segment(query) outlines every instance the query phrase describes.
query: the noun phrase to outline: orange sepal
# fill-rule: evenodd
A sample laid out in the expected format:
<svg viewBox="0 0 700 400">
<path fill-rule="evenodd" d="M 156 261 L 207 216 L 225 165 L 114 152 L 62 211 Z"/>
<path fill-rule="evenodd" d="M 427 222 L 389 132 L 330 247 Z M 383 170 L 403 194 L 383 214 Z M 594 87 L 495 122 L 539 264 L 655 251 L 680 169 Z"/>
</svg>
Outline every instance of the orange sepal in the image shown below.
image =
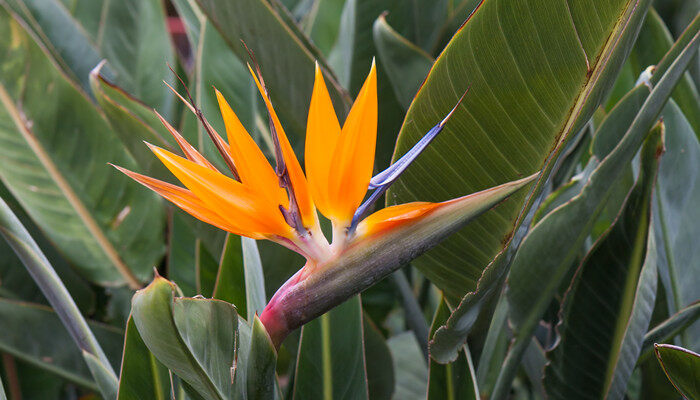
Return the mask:
<svg viewBox="0 0 700 400">
<path fill-rule="evenodd" d="M 280 187 L 278 177 L 260 149 L 242 124 L 221 93 L 216 89 L 217 99 L 226 129 L 230 152 L 238 171 L 242 183 L 261 193 L 272 201 L 281 204 L 285 207 L 289 206 L 286 191 Z"/>
<path fill-rule="evenodd" d="M 344 124 L 336 146 L 331 164 L 332 178 L 328 182 L 329 201 L 333 207 L 328 217 L 339 223 L 348 224 L 351 220 L 355 211 L 360 205 L 366 194 L 373 170 L 375 153 L 377 129 L 377 92 L 376 67 L 373 61 L 371 69 L 358 95 Z"/>
<path fill-rule="evenodd" d="M 389 207 L 380 210 L 370 215 L 359 223 L 356 233 L 360 237 L 365 237 L 391 229 L 395 229 L 401 226 L 412 223 L 439 207 L 450 202 L 441 203 L 423 202 L 413 202 Z"/>
<path fill-rule="evenodd" d="M 315 206 L 311 196 L 306 178 L 302 170 L 299 162 L 288 140 L 277 115 L 265 90 L 252 69 L 249 64 L 249 70 L 265 103 L 267 109 L 274 126 L 283 157 L 293 186 L 294 194 L 297 200 L 303 222 L 306 227 L 317 227 L 318 223 L 318 219 Z"/>
<path fill-rule="evenodd" d="M 156 111 L 154 111 L 156 115 L 169 132 L 174 138 L 178 144 L 185 155 L 187 159 L 201 165 L 209 168 L 215 171 L 218 171 L 214 166 L 191 145 L 187 141 L 175 128 Z"/>
<path fill-rule="evenodd" d="M 236 221 L 236 225 L 247 231 L 256 232 L 263 235 L 276 235 L 284 237 L 290 237 L 292 233 L 291 228 L 286 224 L 277 204 L 260 196 L 241 183 L 226 176 L 178 156 L 158 147 L 149 145 L 151 149 L 171 172 L 198 198 L 210 208 L 214 210 L 226 220 Z"/>
<path fill-rule="evenodd" d="M 305 159 L 306 175 L 311 193 L 315 204 L 324 215 L 330 218 L 332 208 L 329 198 L 329 180 L 333 155 L 341 130 L 337 117 L 320 68 L 317 63 L 315 69 L 315 81 L 308 115 L 305 146 Z"/>
<path fill-rule="evenodd" d="M 239 235 L 250 237 L 256 239 L 263 239 L 264 237 L 254 232 L 246 231 L 232 224 L 210 209 L 198 198 L 190 191 L 172 184 L 149 177 L 126 169 L 119 166 L 113 165 L 117 169 L 144 186 L 152 190 L 194 217 L 204 222 L 215 226 L 223 230 Z"/>
</svg>

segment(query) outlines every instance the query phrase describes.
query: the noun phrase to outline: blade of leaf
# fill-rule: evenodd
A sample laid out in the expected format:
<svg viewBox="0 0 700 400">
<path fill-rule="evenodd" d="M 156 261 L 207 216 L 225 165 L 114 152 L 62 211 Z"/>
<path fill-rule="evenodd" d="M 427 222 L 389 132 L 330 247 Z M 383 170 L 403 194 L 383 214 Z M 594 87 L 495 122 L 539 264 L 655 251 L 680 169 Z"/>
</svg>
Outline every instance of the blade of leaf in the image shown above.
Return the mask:
<svg viewBox="0 0 700 400">
<path fill-rule="evenodd" d="M 55 0 L 3 0 L 3 5 L 14 18 L 19 21 L 31 32 L 32 36 L 46 48 L 52 59 L 56 60 L 61 69 L 65 73 L 74 81 L 79 83 L 83 93 L 90 93 L 88 77 L 90 72 L 100 61 L 101 57 L 97 45 L 82 29 L 81 24 L 71 15 L 62 2 Z M 108 66 L 104 72 L 109 76 L 113 76 L 112 70 Z"/>
<path fill-rule="evenodd" d="M 238 324 L 238 318 L 233 306 L 222 301 L 199 298 L 188 298 L 174 297 L 176 286 L 161 277 L 157 277 L 148 287 L 137 292 L 132 301 L 132 317 L 140 335 L 148 348 L 160 362 L 175 373 L 204 399 L 227 400 L 232 396 L 234 389 L 231 379 L 236 349 L 235 340 Z"/>
<path fill-rule="evenodd" d="M 694 245 L 692 238 L 700 234 L 700 227 L 693 222 L 700 218 L 698 207 L 700 203 L 700 144 L 688 121 L 675 104 L 670 104 L 664 114 L 664 122 L 667 127 L 667 151 L 661 161 L 655 205 L 656 211 L 655 217 L 657 243 L 659 247 L 659 266 L 661 279 L 668 294 L 668 300 L 671 305 L 670 312 L 674 312 L 696 301 L 700 296 L 700 278 L 697 273 L 698 260 L 700 256 L 700 249 Z M 682 334 L 682 344 L 694 349 L 700 344 L 700 324 L 696 323 Z"/>
<path fill-rule="evenodd" d="M 519 329 L 517 338 L 519 345 L 511 349 L 502 373 L 502 390 L 509 385 L 516 366 L 529 341 L 532 331 L 558 284 L 558 280 L 568 269 L 578 249 L 590 230 L 590 225 L 602 208 L 600 202 L 611 193 L 611 181 L 620 176 L 635 154 L 685 69 L 700 41 L 695 40 L 667 71 L 647 99 L 619 144 L 601 163 L 580 195 L 566 205 L 549 214 L 530 232 L 515 256 L 509 278 L 511 282 L 518 282 L 516 293 L 512 286 L 508 294 L 511 307 L 511 315 L 516 317 L 515 324 Z M 434 344 L 445 361 L 451 359 L 455 348 L 464 341 L 470 327 L 467 322 L 458 328 L 460 317 L 468 318 L 470 309 L 479 304 L 480 299 L 478 291 L 475 295 L 466 297 L 443 329 L 437 332 Z M 551 281 L 544 289 L 541 281 L 533 282 L 528 276 L 548 277 Z M 557 242 L 566 243 L 571 246 L 550 247 L 550 238 L 556 238 Z M 648 90 L 643 84 L 635 90 Z M 531 263 L 530 259 L 536 259 L 544 261 Z M 589 196 L 598 200 L 587 202 Z M 540 254 L 548 254 L 543 260 Z M 538 237 L 549 238 L 541 241 Z M 531 284 L 525 289 L 526 282 Z"/>
<path fill-rule="evenodd" d="M 433 58 L 395 31 L 387 22 L 385 16 L 381 15 L 373 24 L 373 37 L 379 59 L 381 64 L 385 70 L 395 95 L 404 110 L 407 110 L 434 62 Z"/>
<path fill-rule="evenodd" d="M 106 165 L 109 161 L 133 169 L 134 163 L 98 111 L 60 72 L 42 50 L 5 11 L 0 10 L 0 51 L 4 68 L 0 74 L 0 156 L 0 178 L 36 223 L 86 278 L 94 282 L 114 285 L 127 281 L 134 289 L 140 286 L 139 280 L 146 278 L 163 253 L 163 235 L 164 211 L 161 201 Z M 73 140 L 57 140 L 67 136 Z M 27 81 L 23 76 L 33 77 Z"/>
<path fill-rule="evenodd" d="M 551 362 L 545 370 L 545 387 L 550 398 L 557 399 L 571 399 L 586 393 L 609 399 L 621 399 L 624 395 L 627 383 L 640 352 L 644 335 L 648 327 L 654 303 L 657 281 L 656 256 L 651 214 L 652 195 L 658 167 L 658 158 L 663 148 L 662 136 L 663 128 L 659 125 L 647 140 L 642 151 L 642 173 L 623 210 L 611 228 L 597 242 L 581 264 L 565 296 L 560 314 L 559 339 L 555 348 L 548 356 Z"/>
<path fill-rule="evenodd" d="M 700 355 L 686 349 L 677 346 L 661 344 L 662 345 L 655 345 L 656 354 L 667 376 L 678 392 L 688 399 L 693 400 L 700 399 L 700 387 L 698 382 L 700 382 Z"/>
<path fill-rule="evenodd" d="M 219 269 L 213 295 L 213 297 L 230 303 L 236 306 L 240 317 L 247 320 L 247 312 L 246 289 L 245 272 L 243 258 L 242 241 L 240 237 L 228 233 L 219 265 Z"/>
<path fill-rule="evenodd" d="M 94 390 L 99 388 L 86 364 L 81 352 L 55 312 L 46 306 L 3 299 L 0 299 L 0 329 L 4 333 L 0 338 L 0 348 L 4 352 L 57 376 L 81 386 Z M 121 354 L 121 345 L 123 341 L 123 331 L 103 324 L 90 321 L 86 324 L 102 345 L 108 359 L 113 361 L 110 365 L 118 365 Z M 22 327 L 21 331 L 16 327 Z"/>
<path fill-rule="evenodd" d="M 404 332 L 392 337 L 387 342 L 392 355 L 396 384 L 393 398 L 397 399 L 414 400 L 424 400 L 426 396 L 428 384 L 427 380 L 428 372 L 424 357 L 416 340 L 414 335 L 410 332 Z"/>
<path fill-rule="evenodd" d="M 57 312 L 59 317 L 79 348 L 92 354 L 105 364 L 105 368 L 111 370 L 109 362 L 106 356 L 67 290 L 49 262 L 26 230 L 4 201 L 0 198 L 0 233 L 16 253 L 53 308 Z M 116 376 L 112 369 L 112 375 Z"/>
<path fill-rule="evenodd" d="M 275 388 L 276 384 L 275 369 L 277 357 L 277 352 L 264 326 L 256 314 L 250 314 L 254 316 L 251 335 L 250 352 L 247 365 L 247 391 L 248 399 L 255 400 L 273 400 L 275 397 Z"/>
<path fill-rule="evenodd" d="M 501 397 L 512 380 L 516 367 L 540 317 L 551 300 L 561 280 L 571 265 L 578 250 L 590 231 L 592 222 L 605 204 L 603 200 L 612 192 L 610 183 L 620 176 L 629 163 L 668 99 L 672 90 L 682 75 L 690 60 L 700 44 L 700 34 L 695 33 L 694 39 L 664 75 L 649 95 L 620 142 L 593 173 L 581 194 L 543 219 L 530 233 L 514 258 L 509 278 L 508 295 L 511 313 L 511 320 L 517 330 L 516 342 L 511 348 L 497 383 L 497 389 Z M 555 237 L 558 242 L 570 245 L 553 247 L 549 244 Z M 646 86 L 640 85 L 636 90 L 648 90 Z M 548 278 L 546 283 L 542 281 L 543 276 Z M 533 263 L 534 259 L 541 260 Z"/>
<path fill-rule="evenodd" d="M 657 343 L 669 341 L 679 333 L 691 325 L 700 318 L 700 301 L 697 301 L 692 304 L 682 309 L 648 331 L 645 335 L 640 358 L 644 358 L 647 353 L 651 353 L 654 343 Z"/>
<path fill-rule="evenodd" d="M 429 365 L 429 375 L 427 397 L 430 400 L 451 400 L 462 399 L 466 400 L 471 399 L 475 400 L 480 399 L 474 368 L 468 348 L 465 346 L 459 353 L 458 357 L 455 361 L 448 364 L 441 364 L 431 358 Z M 430 335 L 432 336 L 438 328 L 444 324 L 451 313 L 443 296 L 434 315 Z"/>
<path fill-rule="evenodd" d="M 253 239 L 241 237 L 241 245 L 243 257 L 243 264 L 245 279 L 247 316 L 259 315 L 265 307 L 267 303 L 265 292 L 265 285 L 262 264 L 256 241 Z"/>
<path fill-rule="evenodd" d="M 174 50 L 166 24 L 164 3 L 159 0 L 122 0 L 105 2 L 98 34 L 96 41 L 102 57 L 106 58 L 116 77 L 115 81 L 129 93 L 150 106 L 158 109 L 166 118 L 170 116 L 171 108 L 174 103 L 174 97 L 171 91 L 162 83 L 164 80 L 172 83 L 174 79 L 167 63 L 174 64 Z"/>
<path fill-rule="evenodd" d="M 364 353 L 366 368 L 369 398 L 373 400 L 388 400 L 392 398 L 395 384 L 393 367 L 391 354 L 386 341 L 379 330 L 368 316 L 363 312 Z"/>
<path fill-rule="evenodd" d="M 365 365 L 362 312 L 360 297 L 356 296 L 302 327 L 298 353 L 293 394 L 293 399 L 368 399 L 367 375 Z"/>
<path fill-rule="evenodd" d="M 170 397 L 170 381 L 168 369 L 156 359 L 154 355 L 150 352 L 141 338 L 132 318 L 128 319 L 124 342 L 124 347 L 121 368 L 117 400 L 136 400 L 143 399 L 166 400 Z M 114 396 L 105 398 L 116 398 Z"/>
<path fill-rule="evenodd" d="M 118 389 L 118 381 L 112 370 L 111 366 L 107 366 L 99 359 L 87 351 L 83 350 L 82 353 L 84 359 L 97 383 L 100 392 L 105 399 L 109 399 L 116 398 Z"/>
<path fill-rule="evenodd" d="M 90 72 L 90 83 L 92 91 L 105 115 L 109 123 L 124 145 L 134 157 L 143 173 L 160 179 L 171 180 L 171 175 L 159 160 L 155 157 L 148 147 L 144 145 L 144 141 L 166 148 L 172 148 L 177 145 L 171 135 L 157 117 L 154 110 L 126 92 L 120 87 L 109 82 L 101 73 L 102 64 L 98 66 Z"/>
<path fill-rule="evenodd" d="M 660 15 L 652 8 L 647 15 L 638 38 L 626 64 L 630 79 L 626 80 L 621 79 L 617 82 L 607 103 L 609 109 L 611 105 L 616 103 L 634 84 L 637 78 L 648 66 L 657 64 L 671 48 L 674 43 L 673 38 Z M 700 135 L 700 95 L 689 74 L 685 74 L 674 91 L 672 97 L 687 117 L 697 135 Z M 667 68 L 669 64 L 665 63 L 658 66 L 662 68 Z"/>
<path fill-rule="evenodd" d="M 534 192 L 520 193 L 447 240 L 435 250 L 416 261 L 416 266 L 447 295 L 448 301 L 452 302 L 477 289 L 477 281 L 483 293 L 499 283 L 519 238 L 513 241 L 513 235 L 541 190 L 557 157 L 570 139 L 586 122 L 608 91 L 634 41 L 650 1 L 614 1 L 605 5 L 585 1 L 523 2 L 516 4 L 501 0 L 484 0 L 441 53 L 409 109 L 396 146 L 394 160 L 411 148 L 428 129 L 443 118 L 469 85 L 470 91 L 441 134 L 391 189 L 387 195 L 390 205 L 418 200 L 425 201 L 442 200 L 544 170 Z M 476 302 L 486 294 L 472 295 L 470 302 Z M 457 315 L 449 322 L 456 325 Z"/>
<path fill-rule="evenodd" d="M 271 97 L 282 120 L 286 122 L 285 128 L 291 135 L 301 137 L 305 127 L 308 110 L 308 101 L 299 99 L 310 99 L 314 74 L 314 62 L 318 57 L 297 38 L 297 30 L 290 28 L 267 0 L 254 0 L 242 2 L 233 2 L 221 0 L 197 0 L 200 8 L 219 32 L 230 48 L 242 61 L 249 61 L 249 56 L 241 43 L 241 39 L 254 52 L 266 81 L 271 89 Z M 335 79 L 323 59 L 318 59 L 319 63 L 323 66 L 327 85 L 335 102 L 337 110 L 341 115 L 345 114 L 349 99 Z M 294 72 L 294 79 L 290 78 L 290 72 Z"/>
</svg>

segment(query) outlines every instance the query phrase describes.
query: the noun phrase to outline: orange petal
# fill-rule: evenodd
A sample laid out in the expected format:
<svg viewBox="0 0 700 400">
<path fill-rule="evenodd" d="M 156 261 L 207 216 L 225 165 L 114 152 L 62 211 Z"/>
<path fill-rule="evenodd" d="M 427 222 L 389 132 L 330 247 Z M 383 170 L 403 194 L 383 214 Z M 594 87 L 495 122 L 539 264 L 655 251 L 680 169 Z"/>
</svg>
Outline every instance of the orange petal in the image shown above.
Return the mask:
<svg viewBox="0 0 700 400">
<path fill-rule="evenodd" d="M 305 159 L 306 175 L 313 200 L 322 213 L 330 218 L 332 208 L 329 201 L 328 189 L 332 158 L 341 130 L 331 99 L 325 84 L 322 72 L 316 62 L 315 73 L 315 82 L 308 115 L 305 148 Z"/>
<path fill-rule="evenodd" d="M 136 173 L 115 165 L 117 169 L 141 184 L 157 193 L 194 217 L 204 222 L 215 226 L 223 230 L 236 234 L 246 236 L 257 239 L 265 238 L 255 232 L 246 231 L 236 226 L 223 218 L 215 212 L 210 209 L 198 198 L 191 192 L 180 187 L 140 174 Z"/>
<path fill-rule="evenodd" d="M 315 206 L 310 194 L 307 182 L 298 160 L 294 153 L 271 102 L 259 80 L 249 65 L 248 67 L 265 102 L 269 114 L 273 122 L 277 137 L 281 150 L 293 187 L 294 193 L 298 203 L 304 225 L 307 227 L 317 226 L 318 222 Z"/>
<path fill-rule="evenodd" d="M 359 223 L 356 231 L 358 236 L 367 236 L 406 224 L 411 223 L 442 205 L 449 203 L 413 202 L 384 208 L 372 214 Z"/>
<path fill-rule="evenodd" d="M 217 172 L 217 169 L 203 156 L 192 146 L 187 142 L 185 138 L 180 135 L 175 128 L 156 111 L 154 111 L 157 116 L 161 122 L 175 139 L 185 155 L 187 159 L 201 165 L 209 168 Z"/>
<path fill-rule="evenodd" d="M 216 90 L 217 99 L 226 129 L 230 152 L 237 167 L 241 182 L 275 202 L 287 207 L 288 203 L 288 198 L 285 190 L 280 187 L 278 178 L 268 161 L 256 143 L 249 134 L 220 92 Z"/>
<path fill-rule="evenodd" d="M 161 160 L 168 169 L 198 198 L 211 209 L 215 211 L 225 219 L 233 221 L 246 230 L 263 234 L 274 234 L 285 237 L 291 236 L 291 228 L 286 223 L 276 204 L 260 196 L 242 184 L 220 173 L 211 170 L 155 146 L 149 145 L 151 149 Z"/>
<path fill-rule="evenodd" d="M 329 199 L 332 204 L 331 218 L 343 224 L 349 224 L 355 211 L 360 205 L 367 191 L 373 170 L 376 143 L 377 127 L 377 94 L 376 67 L 373 61 L 371 69 L 343 126 L 333 157 L 331 169 L 333 178 L 329 180 Z"/>
</svg>

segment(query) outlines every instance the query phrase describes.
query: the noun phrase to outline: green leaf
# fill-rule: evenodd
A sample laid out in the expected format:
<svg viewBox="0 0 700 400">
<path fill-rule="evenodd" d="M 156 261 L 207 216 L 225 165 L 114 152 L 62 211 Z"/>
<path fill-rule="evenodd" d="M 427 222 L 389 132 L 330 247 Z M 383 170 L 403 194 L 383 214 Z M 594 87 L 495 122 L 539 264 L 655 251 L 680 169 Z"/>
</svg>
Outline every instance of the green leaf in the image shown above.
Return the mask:
<svg viewBox="0 0 700 400">
<path fill-rule="evenodd" d="M 0 400 L 7 400 L 7 399 L 2 382 L 2 379 L 0 379 Z"/>
<path fill-rule="evenodd" d="M 130 93 L 152 106 L 161 109 L 164 115 L 168 115 L 172 104 L 172 95 L 162 83 L 164 79 L 171 82 L 173 78 L 166 64 L 174 61 L 174 52 L 166 25 L 163 4 L 159 0 L 95 1 L 92 7 L 79 10 L 74 14 L 59 0 L 7 0 L 6 5 L 23 23 L 43 45 L 62 70 L 68 74 L 72 80 L 79 83 L 85 92 L 89 92 L 89 72 L 104 58 L 108 63 L 107 78 L 112 79 Z"/>
<path fill-rule="evenodd" d="M 646 352 L 651 352 L 653 343 L 665 342 L 670 340 L 685 329 L 691 325 L 700 318 L 700 300 L 680 310 L 648 331 L 645 335 L 642 350 L 643 358 Z"/>
<path fill-rule="evenodd" d="M 325 314 L 303 326 L 299 344 L 293 394 L 293 399 L 368 399 L 367 373 L 365 369 L 365 351 L 363 339 L 363 323 L 360 297 L 356 296 Z"/>
<path fill-rule="evenodd" d="M 385 70 L 395 95 L 404 110 L 408 109 L 413 99 L 434 61 L 428 54 L 395 31 L 387 22 L 383 14 L 375 22 L 373 28 L 373 38 L 381 64 Z"/>
<path fill-rule="evenodd" d="M 240 317 L 247 320 L 246 288 L 244 267 L 243 262 L 243 252 L 241 244 L 242 241 L 240 237 L 229 233 L 227 235 L 222 254 L 213 295 L 213 297 L 230 303 L 236 306 Z"/>
<path fill-rule="evenodd" d="M 127 323 L 119 384 L 119 390 L 117 400 L 136 400 L 143 399 L 166 400 L 170 397 L 170 381 L 168 369 L 157 360 L 153 354 L 149 351 L 140 335 L 131 316 Z"/>
<path fill-rule="evenodd" d="M 386 341 L 379 330 L 368 316 L 366 312 L 363 311 L 364 354 L 366 367 L 368 392 L 371 400 L 391 400 L 395 385 L 394 373 L 391 354 Z"/>
<path fill-rule="evenodd" d="M 97 283 L 115 285 L 126 281 L 134 288 L 139 286 L 139 280 L 147 277 L 162 255 L 164 214 L 161 200 L 106 165 L 109 161 L 132 169 L 135 164 L 100 114 L 85 96 L 65 78 L 36 43 L 4 11 L 0 11 L 0 52 L 2 59 L 0 66 L 0 146 L 0 179 L 51 241 L 74 263 L 83 276 Z"/>
<path fill-rule="evenodd" d="M 663 127 L 657 127 L 651 134 L 642 151 L 642 173 L 623 210 L 613 225 L 597 242 L 579 267 L 565 296 L 560 313 L 559 337 L 558 344 L 549 356 L 551 362 L 545 370 L 545 387 L 550 398 L 557 399 L 568 399 L 577 398 L 583 394 L 609 399 L 621 399 L 624 395 L 628 380 L 639 356 L 645 334 L 649 325 L 654 304 L 657 283 L 656 254 L 651 216 L 652 194 L 658 167 L 658 158 L 663 148 Z"/>
<path fill-rule="evenodd" d="M 248 399 L 255 400 L 271 400 L 275 398 L 275 389 L 276 385 L 275 368 L 277 357 L 277 352 L 264 326 L 256 314 L 254 316 L 252 327 L 249 357 L 247 363 L 247 383 L 246 381 Z"/>
<path fill-rule="evenodd" d="M 258 315 L 263 311 L 267 302 L 265 291 L 265 284 L 263 276 L 263 271 L 262 264 L 256 241 L 253 239 L 241 237 L 241 244 L 243 256 L 243 262 L 245 278 L 246 298 L 247 313 L 249 316 Z"/>
<path fill-rule="evenodd" d="M 404 13 L 407 8 L 403 2 L 395 0 L 346 0 L 340 22 L 338 39 L 329 57 L 329 62 L 338 76 L 340 83 L 354 95 L 358 93 L 364 81 L 376 52 L 372 38 L 372 26 L 377 18 L 385 11 L 391 11 L 391 19 L 395 13 Z M 402 22 L 399 18 L 392 21 Z"/>
<path fill-rule="evenodd" d="M 700 399 L 700 355 L 686 349 L 677 346 L 662 344 L 657 344 L 655 347 L 656 354 L 668 378 L 679 393 L 689 400 L 695 400 Z"/>
<path fill-rule="evenodd" d="M 163 79 L 170 82 L 174 79 L 168 67 L 168 63 L 174 63 L 174 51 L 166 25 L 164 3 L 159 0 L 122 0 L 120 1 L 104 1 L 100 27 L 96 40 L 101 56 L 106 58 L 115 76 L 115 81 L 129 93 L 147 104 L 160 110 L 163 115 L 169 116 L 173 101 L 173 95 L 163 83 Z"/>
<path fill-rule="evenodd" d="M 76 384 L 94 390 L 99 389 L 87 365 L 81 351 L 74 341 L 57 314 L 46 306 L 3 299 L 0 299 L 0 330 L 4 333 L 0 337 L 0 347 L 2 351 Z M 101 343 L 108 359 L 112 361 L 111 365 L 117 366 L 121 355 L 123 339 L 123 331 L 100 323 L 88 322 L 89 328 L 95 335 L 97 341 Z"/>
<path fill-rule="evenodd" d="M 308 0 L 300 2 L 294 9 L 294 15 L 302 15 L 300 24 L 302 29 L 321 53 L 327 56 L 330 52 L 337 39 L 339 30 L 339 24 L 345 0 Z"/>
<path fill-rule="evenodd" d="M 407 20 L 403 17 L 410 13 L 410 8 L 405 1 L 395 0 L 346 0 L 340 22 L 338 39 L 329 57 L 329 63 L 338 75 L 339 82 L 348 90 L 352 96 L 356 96 L 364 82 L 377 53 L 373 39 L 373 25 L 378 17 L 387 10 L 390 14 L 389 18 L 392 23 L 406 25 Z M 388 167 L 396 141 L 396 133 L 400 128 L 405 112 L 398 102 L 391 87 L 386 69 L 380 61 L 378 65 L 378 107 L 377 149 L 374 163 L 381 169 Z M 398 31 L 404 32 L 403 28 Z"/>
<path fill-rule="evenodd" d="M 244 62 L 251 60 L 241 42 L 242 39 L 255 54 L 269 88 L 273 103 L 290 136 L 303 137 L 314 78 L 314 62 L 316 58 L 324 69 L 326 82 L 339 114 L 344 115 L 350 100 L 331 74 L 324 60 L 305 45 L 305 41 L 299 39 L 297 29 L 290 27 L 267 0 L 250 0 L 233 2 L 222 0 L 196 0 L 203 12 L 220 33 L 232 51 Z"/>
<path fill-rule="evenodd" d="M 456 360 L 448 364 L 441 364 L 431 358 L 429 368 L 428 393 L 427 398 L 430 400 L 480 399 L 474 368 L 468 348 L 464 346 Z M 431 327 L 430 332 L 431 337 L 440 326 L 442 326 L 450 315 L 450 311 L 444 298 L 442 298 L 435 313 Z"/>
<path fill-rule="evenodd" d="M 412 332 L 404 332 L 392 337 L 387 342 L 392 355 L 396 384 L 393 399 L 417 400 L 426 398 L 428 384 L 427 380 L 428 372 L 425 359 L 421 350 Z"/>
<path fill-rule="evenodd" d="M 84 93 L 89 93 L 89 73 L 102 59 L 97 45 L 83 30 L 79 21 L 74 18 L 66 7 L 59 0 L 6 0 L 2 2 L 6 10 L 30 32 L 35 40 L 39 42 L 44 47 L 51 58 L 55 60 L 61 70 L 73 81 L 79 83 Z M 105 72 L 109 76 L 113 76 L 109 66 Z M 102 3 L 95 0 L 95 4 Z"/>
<path fill-rule="evenodd" d="M 171 175 L 163 165 L 144 143 L 145 141 L 158 146 L 169 148 L 175 145 L 173 138 L 155 114 L 154 110 L 127 93 L 120 87 L 109 82 L 101 74 L 102 63 L 90 72 L 90 83 L 92 91 L 112 128 L 124 145 L 133 156 L 139 165 L 141 172 L 159 178 L 168 180 Z"/>
<path fill-rule="evenodd" d="M 537 224 L 526 237 L 516 254 L 512 264 L 509 281 L 516 283 L 509 286 L 508 297 L 511 308 L 511 316 L 517 330 L 517 347 L 512 348 L 501 375 L 511 375 L 502 380 L 501 391 L 508 387 L 523 352 L 526 348 L 536 325 L 558 287 L 562 278 L 567 272 L 597 217 L 606 205 L 605 201 L 614 191 L 614 182 L 622 175 L 661 111 L 673 88 L 683 73 L 700 42 L 696 40 L 686 46 L 683 52 L 659 81 L 626 131 L 625 136 L 615 148 L 601 163 L 591 176 L 583 191 L 565 206 L 558 208 Z M 466 297 L 443 329 L 437 333 L 434 343 L 439 349 L 440 356 L 447 360 L 452 358 L 455 347 L 463 342 L 470 327 L 469 320 L 472 308 L 478 306 L 483 296 L 475 295 Z M 552 240 L 569 245 L 551 247 Z M 634 90 L 648 90 L 644 85 Z M 459 327 L 460 318 L 464 319 Z"/>
<path fill-rule="evenodd" d="M 232 397 L 234 390 L 231 379 L 236 349 L 236 338 L 238 323 L 235 307 L 222 301 L 199 298 L 189 298 L 175 297 L 176 286 L 161 277 L 156 277 L 148 287 L 136 293 L 132 301 L 132 316 L 139 333 L 147 347 L 156 357 L 162 363 L 176 374 L 204 399 L 228 400 Z"/>
<path fill-rule="evenodd" d="M 614 104 L 627 91 L 633 86 L 637 78 L 646 68 L 659 62 L 673 45 L 673 37 L 657 12 L 652 7 L 643 24 L 638 38 L 626 64 L 630 79 L 617 82 L 610 99 L 608 101 L 608 105 Z M 697 135 L 700 135 L 700 95 L 688 72 L 679 83 L 672 96 L 688 119 Z"/>
<path fill-rule="evenodd" d="M 507 302 L 504 295 L 501 295 L 492 316 L 485 341 L 482 347 L 476 376 L 479 389 L 482 395 L 486 395 L 490 393 L 500 370 L 503 360 L 507 351 L 510 335 L 507 328 Z"/>
<path fill-rule="evenodd" d="M 664 122 L 667 128 L 666 152 L 661 161 L 656 194 L 656 206 L 658 210 L 656 217 L 656 237 L 659 248 L 659 265 L 661 277 L 673 312 L 694 302 L 700 298 L 700 278 L 697 273 L 697 267 L 700 256 L 700 250 L 692 238 L 700 234 L 700 226 L 694 222 L 700 218 L 699 206 L 700 202 L 700 144 L 688 121 L 675 104 L 670 103 L 664 113 Z M 682 344 L 693 349 L 700 345 L 700 324 L 696 323 L 683 334 Z"/>
<path fill-rule="evenodd" d="M 453 301 L 477 289 L 477 282 L 484 276 L 479 290 L 486 292 L 503 273 L 509 257 L 513 234 L 546 181 L 555 160 L 569 140 L 586 122 L 607 92 L 631 47 L 650 2 L 618 0 L 592 4 L 586 1 L 526 2 L 514 3 L 501 0 L 484 0 L 438 58 L 408 112 L 397 142 L 395 159 L 402 155 L 450 111 L 467 88 L 471 89 L 440 135 L 392 188 L 387 196 L 391 203 L 444 200 L 544 170 L 535 190 L 517 195 L 454 235 L 435 250 L 415 261 L 415 265 Z"/>
<path fill-rule="evenodd" d="M 94 311 L 95 304 L 95 294 L 87 281 L 80 277 L 68 262 L 46 238 L 34 224 L 7 190 L 0 183 L 0 198 L 7 202 L 10 208 L 23 226 L 27 229 L 30 237 L 36 242 L 62 281 L 81 312 L 86 315 Z M 4 255 L 0 260 L 0 297 L 40 304 L 49 304 L 39 288 L 27 270 L 22 264 L 21 259 L 13 255 L 12 249 L 6 241 L 0 239 L 0 254 Z"/>
<path fill-rule="evenodd" d="M 179 13 L 184 19 L 193 54 L 194 71 L 190 80 L 190 90 L 197 104 L 217 132 L 224 133 L 225 129 L 213 87 L 220 91 L 248 131 L 259 144 L 265 143 L 271 149 L 272 143 L 268 132 L 261 132 L 258 126 L 258 114 L 256 108 L 259 96 L 256 88 L 245 65 L 230 48 L 221 35 L 201 11 L 195 0 L 175 0 L 175 4 Z M 186 109 L 186 116 L 182 133 L 212 161 L 222 163 L 219 154 L 201 125 Z M 260 146 L 263 150 L 266 146 Z"/>
<path fill-rule="evenodd" d="M 83 349 L 82 354 L 91 373 L 95 379 L 100 392 L 106 400 L 116 398 L 118 390 L 118 381 L 112 370 L 112 366 L 107 366 L 99 359 Z"/>
<path fill-rule="evenodd" d="M 176 283 L 184 295 L 190 297 L 197 294 L 197 280 L 195 268 L 195 258 L 196 236 L 186 219 L 190 217 L 180 210 L 173 210 L 169 223 L 169 241 L 167 263 L 167 275 L 169 279 Z M 220 300 L 231 302 L 225 299 Z"/>
</svg>

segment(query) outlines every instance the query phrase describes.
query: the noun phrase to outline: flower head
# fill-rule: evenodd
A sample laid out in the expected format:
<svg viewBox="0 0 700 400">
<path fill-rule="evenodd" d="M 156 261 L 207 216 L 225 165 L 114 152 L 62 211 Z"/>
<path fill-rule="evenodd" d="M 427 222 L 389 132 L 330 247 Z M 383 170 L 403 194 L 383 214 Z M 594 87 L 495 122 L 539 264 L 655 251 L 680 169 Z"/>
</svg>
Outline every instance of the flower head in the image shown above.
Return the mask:
<svg viewBox="0 0 700 400">
<path fill-rule="evenodd" d="M 152 151 L 186 188 L 181 187 L 117 167 L 121 171 L 162 196 L 196 218 L 234 234 L 277 242 L 303 255 L 307 260 L 306 265 L 277 291 L 260 317 L 278 345 L 288 332 L 362 290 L 435 245 L 474 217 L 490 208 L 532 180 L 533 176 L 452 200 L 439 203 L 417 202 L 388 207 L 367 216 L 375 202 L 441 131 L 462 100 L 411 149 L 391 166 L 373 177 L 377 127 L 377 75 L 374 63 L 343 125 L 339 123 L 320 68 L 316 64 L 315 79 L 308 116 L 305 149 L 305 173 L 294 153 L 273 106 L 260 71 L 248 67 L 267 108 L 275 158 L 274 169 L 220 92 L 216 94 L 228 141 L 224 141 L 193 104 L 180 97 L 198 117 L 226 163 L 229 172 L 220 171 L 183 138 L 165 119 L 160 119 L 182 150 L 184 157 L 149 144 Z M 317 210 L 332 222 L 333 228 L 332 244 L 321 232 Z M 310 290 L 325 294 L 312 301 L 304 294 Z"/>
</svg>

